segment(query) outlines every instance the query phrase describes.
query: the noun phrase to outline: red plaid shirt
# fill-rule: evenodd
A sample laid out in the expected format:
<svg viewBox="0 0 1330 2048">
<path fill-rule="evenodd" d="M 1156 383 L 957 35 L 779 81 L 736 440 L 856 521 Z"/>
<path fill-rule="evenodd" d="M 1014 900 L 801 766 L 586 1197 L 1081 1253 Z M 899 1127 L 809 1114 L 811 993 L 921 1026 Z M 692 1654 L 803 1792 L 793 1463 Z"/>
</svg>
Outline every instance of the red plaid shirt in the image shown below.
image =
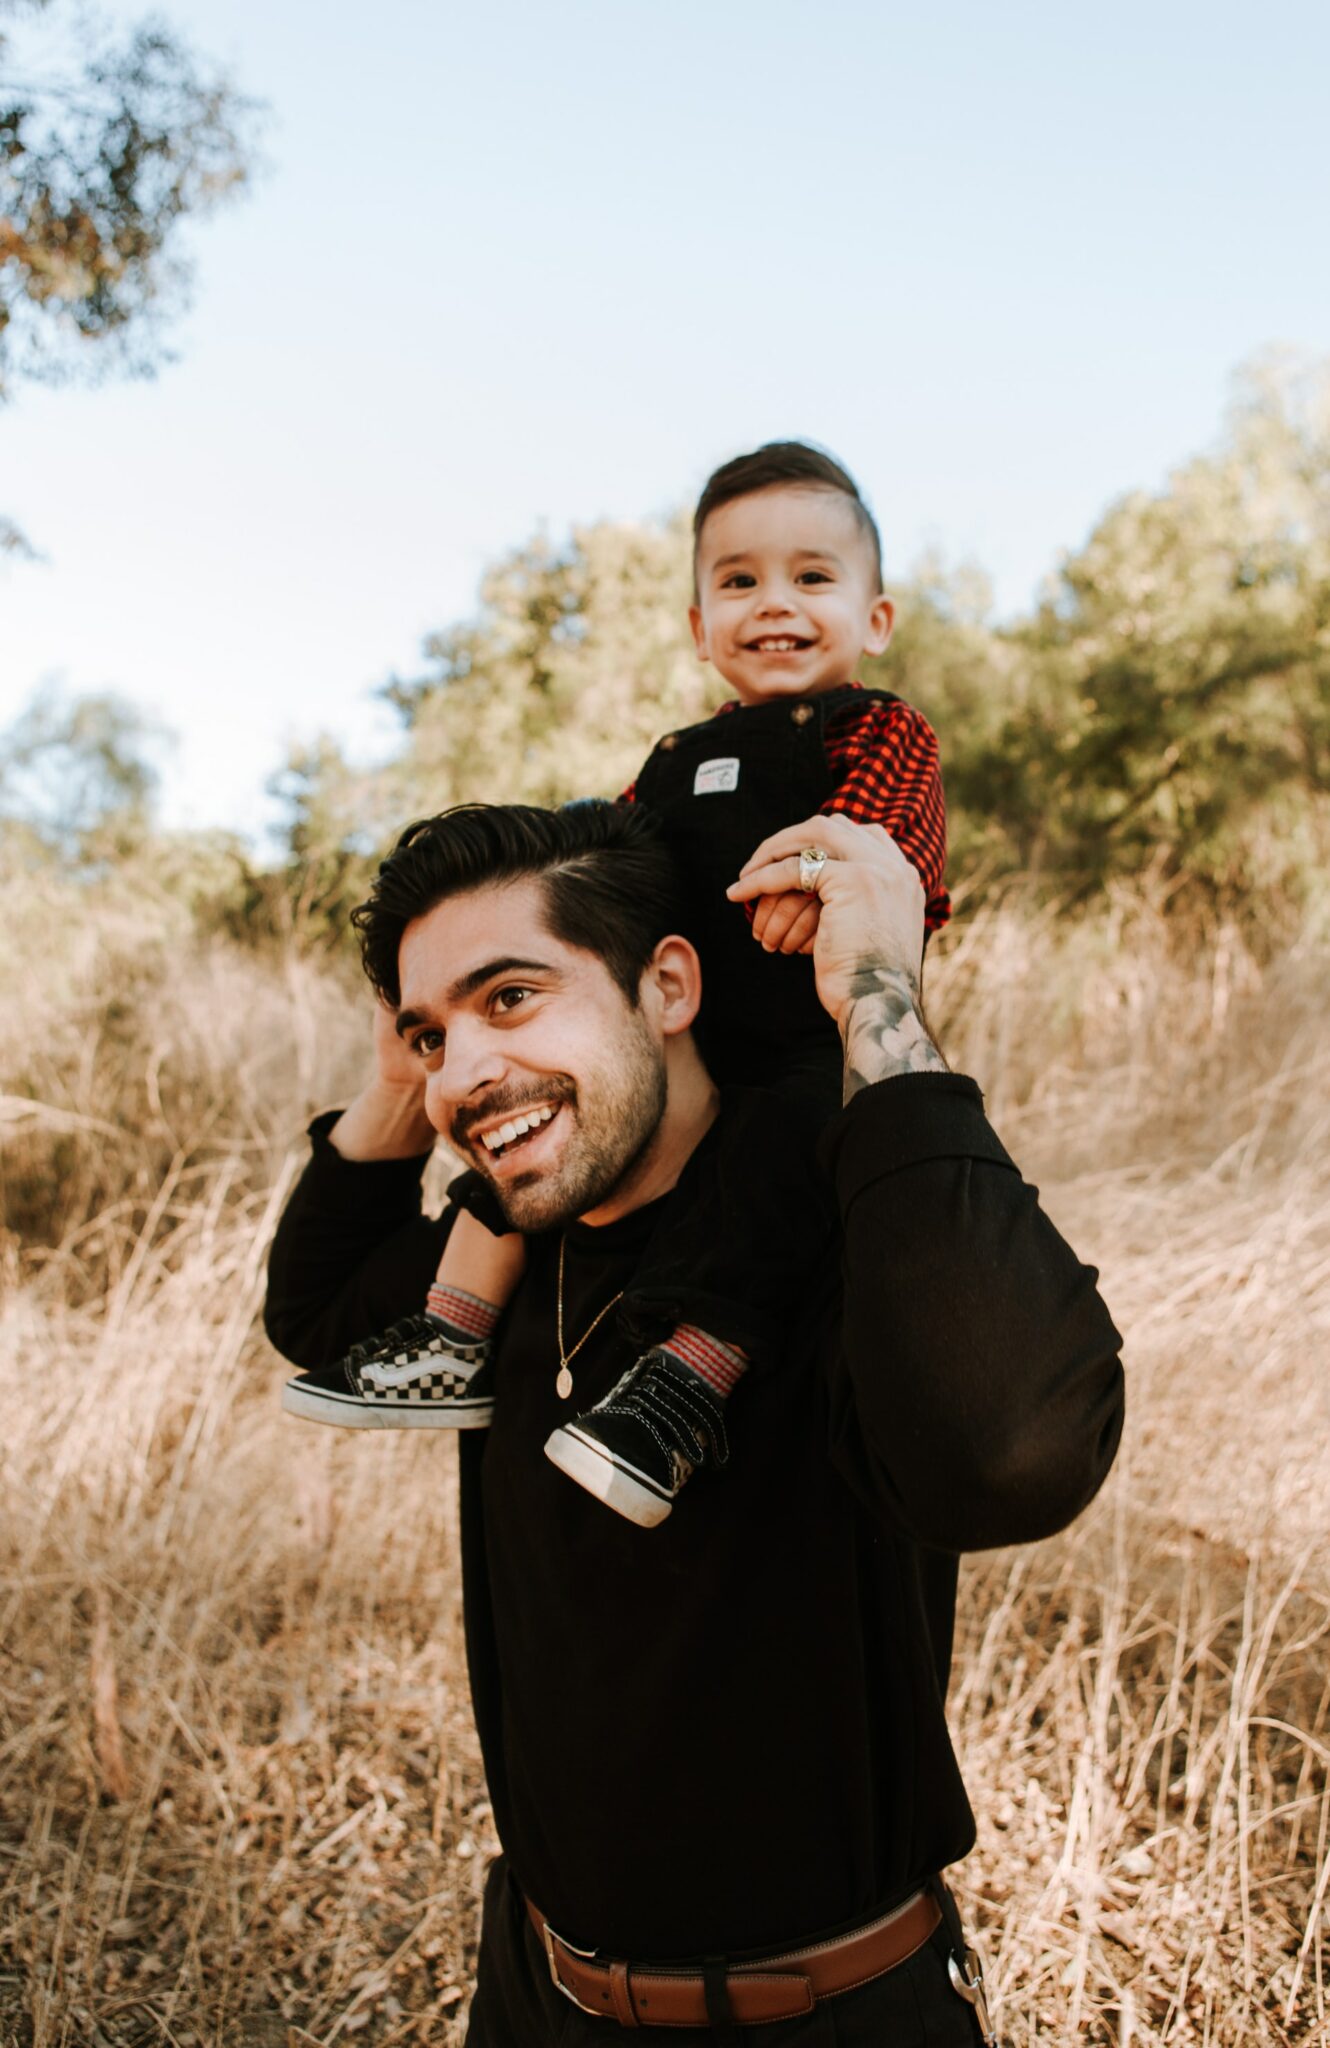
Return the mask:
<svg viewBox="0 0 1330 2048">
<path fill-rule="evenodd" d="M 828 765 L 837 784 L 834 795 L 823 807 L 823 814 L 841 813 L 857 822 L 881 824 L 920 873 L 926 892 L 925 927 L 932 932 L 948 922 L 952 909 L 944 883 L 946 852 L 946 818 L 936 735 L 922 715 L 904 702 L 870 699 L 862 704 L 849 704 L 829 720 L 824 735 Z M 717 718 L 739 708 L 737 699 L 719 707 Z M 630 785 L 621 800 L 635 801 L 635 785 Z"/>
</svg>

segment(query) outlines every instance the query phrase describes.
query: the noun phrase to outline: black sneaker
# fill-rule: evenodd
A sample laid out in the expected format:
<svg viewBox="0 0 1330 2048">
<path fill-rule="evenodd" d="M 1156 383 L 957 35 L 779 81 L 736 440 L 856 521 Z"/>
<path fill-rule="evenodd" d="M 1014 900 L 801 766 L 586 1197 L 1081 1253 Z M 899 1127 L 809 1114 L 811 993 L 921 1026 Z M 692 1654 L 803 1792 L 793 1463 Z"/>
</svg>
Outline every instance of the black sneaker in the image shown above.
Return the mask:
<svg viewBox="0 0 1330 2048">
<path fill-rule="evenodd" d="M 724 1466 L 729 1454 L 722 1406 L 702 1381 L 660 1350 L 651 1350 L 638 1360 L 597 1406 L 556 1429 L 545 1444 L 546 1454 L 564 1473 L 623 1516 L 644 1527 L 654 1527 L 668 1516 L 678 1493 L 696 1468 Z"/>
<path fill-rule="evenodd" d="M 494 1404 L 489 1342 L 456 1340 L 423 1312 L 396 1324 L 384 1335 L 354 1346 L 345 1357 L 328 1366 L 295 1375 L 282 1388 L 283 1410 L 304 1419 L 351 1428 L 487 1428 Z"/>
</svg>

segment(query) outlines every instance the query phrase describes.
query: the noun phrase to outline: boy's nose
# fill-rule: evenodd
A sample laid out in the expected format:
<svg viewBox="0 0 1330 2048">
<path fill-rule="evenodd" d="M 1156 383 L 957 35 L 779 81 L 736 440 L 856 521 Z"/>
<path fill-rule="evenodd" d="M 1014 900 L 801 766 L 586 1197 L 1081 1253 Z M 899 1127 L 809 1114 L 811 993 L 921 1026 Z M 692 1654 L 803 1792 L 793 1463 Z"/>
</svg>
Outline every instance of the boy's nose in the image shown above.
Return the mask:
<svg viewBox="0 0 1330 2048">
<path fill-rule="evenodd" d="M 768 589 L 763 591 L 757 609 L 759 617 L 771 617 L 791 614 L 795 608 L 790 594 L 780 589 Z"/>
</svg>

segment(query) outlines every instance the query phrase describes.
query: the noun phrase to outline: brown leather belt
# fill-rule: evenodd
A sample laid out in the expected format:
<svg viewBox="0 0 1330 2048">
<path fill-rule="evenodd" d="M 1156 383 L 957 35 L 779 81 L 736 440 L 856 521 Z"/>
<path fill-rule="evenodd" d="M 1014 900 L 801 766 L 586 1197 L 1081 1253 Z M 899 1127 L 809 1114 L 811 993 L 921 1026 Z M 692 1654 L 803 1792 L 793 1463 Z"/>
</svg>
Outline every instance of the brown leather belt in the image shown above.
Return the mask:
<svg viewBox="0 0 1330 2048">
<path fill-rule="evenodd" d="M 714 2001 L 722 1983 L 734 2024 L 748 2025 L 794 2017 L 811 2011 L 815 2001 L 852 1989 L 890 1971 L 922 1947 L 942 1920 L 939 1906 L 932 1893 L 920 1891 L 891 1913 L 844 1936 L 728 1968 L 717 1982 L 707 1972 L 617 1961 L 574 1947 L 557 1935 L 530 1899 L 526 1909 L 545 1950 L 553 1983 L 584 2011 L 616 2020 L 623 2027 L 659 2025 L 704 2027 L 715 2023 Z M 707 2010 L 710 1987 L 714 2010 Z"/>
</svg>

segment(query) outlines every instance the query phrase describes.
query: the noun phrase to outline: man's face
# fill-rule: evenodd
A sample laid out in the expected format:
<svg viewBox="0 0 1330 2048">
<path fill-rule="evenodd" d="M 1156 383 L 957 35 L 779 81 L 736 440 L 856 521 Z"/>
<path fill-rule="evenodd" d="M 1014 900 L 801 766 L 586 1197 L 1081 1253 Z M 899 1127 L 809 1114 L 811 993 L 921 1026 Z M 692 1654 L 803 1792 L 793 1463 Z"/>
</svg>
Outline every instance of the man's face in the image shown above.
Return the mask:
<svg viewBox="0 0 1330 2048">
<path fill-rule="evenodd" d="M 649 1154 L 667 1102 L 664 1042 L 646 1010 L 631 1007 L 599 957 L 552 937 L 545 925 L 542 884 L 533 878 L 450 897 L 406 927 L 399 950 L 401 999 L 396 1028 L 426 1069 L 426 1112 L 457 1153 L 489 1178 L 510 1223 L 526 1232 L 556 1227 L 600 1209 Z"/>
<path fill-rule="evenodd" d="M 732 501 L 711 514 L 702 529 L 697 562 L 697 600 L 689 616 L 699 656 L 712 662 L 745 705 L 819 693 L 851 680 L 861 653 L 882 653 L 890 637 L 894 609 L 878 588 L 873 552 L 843 494 L 824 488 L 782 484 Z"/>
</svg>

